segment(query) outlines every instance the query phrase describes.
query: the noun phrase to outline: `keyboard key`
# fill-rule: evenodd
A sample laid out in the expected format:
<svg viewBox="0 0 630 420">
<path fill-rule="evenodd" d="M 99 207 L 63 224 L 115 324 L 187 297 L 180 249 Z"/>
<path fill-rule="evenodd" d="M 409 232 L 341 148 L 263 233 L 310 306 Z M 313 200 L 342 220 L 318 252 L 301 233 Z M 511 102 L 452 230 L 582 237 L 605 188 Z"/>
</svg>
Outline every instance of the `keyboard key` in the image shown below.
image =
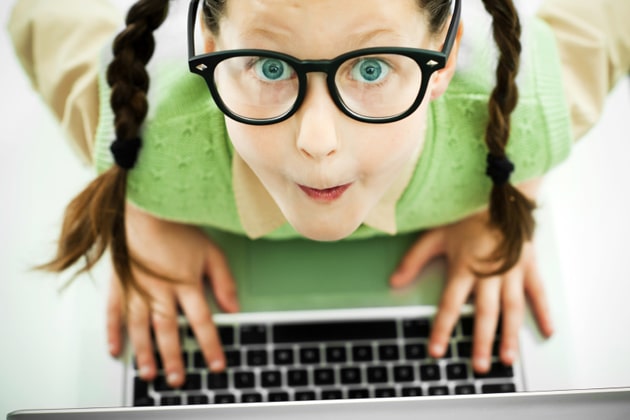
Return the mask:
<svg viewBox="0 0 630 420">
<path fill-rule="evenodd" d="M 299 349 L 300 359 L 301 364 L 320 364 L 320 353 L 319 348 L 315 347 L 308 347 Z"/>
<path fill-rule="evenodd" d="M 313 391 L 299 391 L 295 393 L 295 400 L 298 401 L 306 401 L 315 400 L 316 398 L 316 393 Z"/>
<path fill-rule="evenodd" d="M 332 390 L 328 389 L 330 390 L 323 390 L 321 393 L 321 399 L 324 400 L 341 399 L 343 398 L 342 391 L 340 390 Z"/>
<path fill-rule="evenodd" d="M 420 318 L 418 319 L 410 319 L 404 320 L 402 324 L 403 328 L 403 334 L 405 338 L 429 338 L 431 330 L 430 324 L 430 320 L 425 318 Z"/>
<path fill-rule="evenodd" d="M 241 359 L 241 354 L 239 350 L 225 350 L 224 352 L 225 354 L 227 367 L 240 367 L 242 362 Z"/>
<path fill-rule="evenodd" d="M 350 367 L 340 369 L 340 379 L 342 384 L 356 384 L 361 383 L 361 370 L 358 368 Z"/>
<path fill-rule="evenodd" d="M 315 369 L 313 373 L 315 385 L 330 385 L 334 384 L 335 380 L 334 370 L 329 368 L 322 368 L 320 369 Z"/>
<path fill-rule="evenodd" d="M 182 401 L 180 396 L 162 396 L 160 400 L 160 405 L 163 406 L 174 406 L 181 405 Z"/>
<path fill-rule="evenodd" d="M 449 395 L 449 390 L 447 386 L 436 386 L 432 387 L 429 387 L 428 392 L 429 396 L 442 396 Z"/>
<path fill-rule="evenodd" d="M 273 370 L 275 371 L 263 371 L 261 374 L 261 383 L 262 387 L 267 388 L 277 388 L 282 386 L 282 376 L 280 371 Z"/>
<path fill-rule="evenodd" d="M 378 383 L 383 383 L 388 382 L 388 375 L 387 368 L 382 366 L 373 366 L 367 368 L 367 380 L 369 384 Z"/>
<path fill-rule="evenodd" d="M 485 374 L 474 373 L 475 378 L 479 379 L 488 378 L 510 378 L 514 376 L 513 370 L 512 366 L 506 366 L 499 362 L 493 362 L 489 371 Z"/>
<path fill-rule="evenodd" d="M 372 347 L 368 345 L 356 345 L 352 347 L 352 351 L 353 361 L 358 362 L 369 362 L 373 360 L 373 356 Z"/>
<path fill-rule="evenodd" d="M 515 384 L 511 383 L 506 383 L 504 384 L 488 384 L 482 385 L 482 390 L 480 391 L 484 394 L 497 393 L 509 393 L 516 392 Z"/>
<path fill-rule="evenodd" d="M 413 367 L 409 365 L 405 365 L 401 366 L 395 366 L 393 370 L 394 377 L 394 381 L 398 383 L 405 382 L 413 382 L 415 378 L 414 371 Z"/>
<path fill-rule="evenodd" d="M 211 390 L 228 389 L 228 378 L 226 372 L 221 372 L 219 373 L 208 373 L 207 378 L 207 388 Z"/>
<path fill-rule="evenodd" d="M 421 366 L 420 367 L 420 377 L 422 381 L 437 381 L 441 379 L 440 367 L 436 364 L 426 364 Z"/>
<path fill-rule="evenodd" d="M 264 366 L 268 364 L 267 351 L 265 350 L 248 350 L 246 353 L 246 358 L 248 366 Z"/>
<path fill-rule="evenodd" d="M 253 403 L 262 402 L 262 395 L 259 393 L 243 393 L 241 397 L 241 402 L 246 403 Z"/>
<path fill-rule="evenodd" d="M 168 383 L 165 376 L 163 375 L 159 375 L 154 379 L 153 384 L 153 386 L 156 391 L 170 391 L 175 390 Z"/>
<path fill-rule="evenodd" d="M 184 384 L 181 389 L 188 391 L 197 390 L 201 390 L 201 375 L 197 373 L 188 373 L 190 374 L 186 374 L 186 379 Z"/>
<path fill-rule="evenodd" d="M 408 360 L 416 360 L 425 359 L 427 356 L 426 345 L 422 343 L 415 343 L 411 344 L 405 344 L 405 358 Z"/>
<path fill-rule="evenodd" d="M 216 394 L 214 397 L 214 403 L 217 404 L 226 404 L 235 403 L 236 399 L 234 395 L 230 394 Z"/>
<path fill-rule="evenodd" d="M 461 385 L 457 385 L 455 388 L 455 394 L 460 395 L 465 395 L 476 394 L 476 390 L 474 385 L 470 384 L 465 384 Z"/>
<path fill-rule="evenodd" d="M 307 370 L 303 369 L 292 369 L 287 372 L 287 378 L 289 386 L 297 387 L 300 386 L 308 386 L 308 374 Z"/>
<path fill-rule="evenodd" d="M 462 334 L 464 337 L 468 337 L 472 338 L 473 336 L 474 322 L 474 318 L 472 317 L 467 316 L 461 318 L 459 323 L 461 328 Z"/>
<path fill-rule="evenodd" d="M 209 398 L 205 395 L 192 394 L 187 396 L 187 404 L 192 405 L 199 405 L 208 404 L 209 402 Z"/>
<path fill-rule="evenodd" d="M 277 365 L 292 365 L 294 362 L 293 350 L 289 348 L 283 348 L 279 349 L 274 349 L 274 363 Z"/>
<path fill-rule="evenodd" d="M 448 380 L 463 380 L 468 378 L 468 366 L 464 363 L 451 363 L 446 366 L 446 372 Z"/>
<path fill-rule="evenodd" d="M 423 394 L 422 388 L 418 387 L 405 387 L 403 388 L 402 389 L 402 396 L 405 397 L 413 397 L 422 396 Z"/>
<path fill-rule="evenodd" d="M 393 339 L 397 337 L 395 321 L 389 321 L 376 320 L 372 321 L 325 322 L 292 323 L 286 324 L 278 324 L 273 326 L 273 339 L 275 343 L 314 342 L 346 341 L 355 340 L 366 340 Z"/>
<path fill-rule="evenodd" d="M 148 397 L 143 397 L 134 401 L 134 406 L 137 407 L 144 407 L 155 406 L 155 402 L 153 398 L 146 396 Z"/>
<path fill-rule="evenodd" d="M 374 396 L 377 398 L 391 398 L 396 397 L 396 389 L 394 388 L 376 388 L 374 392 Z"/>
<path fill-rule="evenodd" d="M 289 401 L 289 394 L 286 392 L 272 392 L 268 394 L 268 401 L 271 402 L 278 402 Z"/>
<path fill-rule="evenodd" d="M 240 389 L 251 388 L 255 388 L 255 378 L 254 373 L 250 372 L 234 372 L 234 387 Z"/>
<path fill-rule="evenodd" d="M 382 361 L 395 361 L 399 359 L 399 350 L 397 345 L 380 345 L 378 348 L 379 359 Z"/>
<path fill-rule="evenodd" d="M 337 346 L 326 347 L 326 359 L 328 363 L 345 363 L 347 360 L 347 353 L 345 347 Z"/>
<path fill-rule="evenodd" d="M 193 353 L 193 367 L 195 368 L 202 369 L 207 367 L 206 361 L 205 360 L 201 351 L 196 351 L 194 352 Z"/>
<path fill-rule="evenodd" d="M 242 325 L 240 328 L 240 345 L 259 344 L 263 344 L 267 343 L 267 327 L 264 325 Z"/>
<path fill-rule="evenodd" d="M 368 398 L 370 397 L 368 389 L 359 388 L 357 389 L 352 389 L 348 390 L 348 398 L 351 399 Z"/>
<path fill-rule="evenodd" d="M 471 358 L 472 356 L 472 342 L 468 340 L 463 340 L 456 343 L 458 357 L 463 358 Z"/>
<path fill-rule="evenodd" d="M 220 340 L 223 346 L 230 346 L 235 344 L 234 327 L 230 326 L 219 326 L 218 329 Z"/>
<path fill-rule="evenodd" d="M 133 394 L 134 406 L 136 401 L 140 401 L 149 397 L 148 390 L 148 382 L 145 381 L 138 377 L 134 377 Z"/>
</svg>

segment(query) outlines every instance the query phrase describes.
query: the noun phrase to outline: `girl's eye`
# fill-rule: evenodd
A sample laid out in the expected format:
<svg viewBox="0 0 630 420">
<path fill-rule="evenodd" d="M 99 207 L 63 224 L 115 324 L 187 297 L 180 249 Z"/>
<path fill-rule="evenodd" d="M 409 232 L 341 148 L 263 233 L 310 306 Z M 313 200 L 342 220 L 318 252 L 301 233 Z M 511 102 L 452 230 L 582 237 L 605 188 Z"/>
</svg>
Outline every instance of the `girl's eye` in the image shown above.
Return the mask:
<svg viewBox="0 0 630 420">
<path fill-rule="evenodd" d="M 257 76 L 262 80 L 267 81 L 273 81 L 271 82 L 286 80 L 292 77 L 293 72 L 291 67 L 285 62 L 279 59 L 267 58 L 259 58 L 253 66 Z"/>
<path fill-rule="evenodd" d="M 354 80 L 367 83 L 377 83 L 386 78 L 390 70 L 390 66 L 382 60 L 373 58 L 363 58 L 354 65 L 351 70 L 351 75 Z"/>
</svg>

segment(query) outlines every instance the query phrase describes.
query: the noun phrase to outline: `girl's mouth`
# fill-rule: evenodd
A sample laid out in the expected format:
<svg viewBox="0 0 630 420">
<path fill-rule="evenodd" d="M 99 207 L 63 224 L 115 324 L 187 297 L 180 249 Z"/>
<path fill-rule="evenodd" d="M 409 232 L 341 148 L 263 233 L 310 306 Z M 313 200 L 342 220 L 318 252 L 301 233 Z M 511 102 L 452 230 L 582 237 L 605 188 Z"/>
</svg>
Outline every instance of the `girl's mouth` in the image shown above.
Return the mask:
<svg viewBox="0 0 630 420">
<path fill-rule="evenodd" d="M 326 202 L 331 202 L 336 200 L 341 197 L 344 193 L 353 183 L 346 184 L 330 188 L 322 189 L 317 189 L 298 184 L 299 187 L 311 198 L 317 201 Z"/>
</svg>

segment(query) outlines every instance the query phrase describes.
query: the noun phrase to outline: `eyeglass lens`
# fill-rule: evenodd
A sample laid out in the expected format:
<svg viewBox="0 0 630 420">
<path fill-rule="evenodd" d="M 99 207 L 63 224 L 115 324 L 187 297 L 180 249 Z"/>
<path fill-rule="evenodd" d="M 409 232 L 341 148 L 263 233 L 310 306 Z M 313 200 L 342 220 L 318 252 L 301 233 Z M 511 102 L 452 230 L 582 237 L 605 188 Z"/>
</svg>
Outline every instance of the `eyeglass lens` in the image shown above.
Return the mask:
<svg viewBox="0 0 630 420">
<path fill-rule="evenodd" d="M 338 67 L 334 76 L 336 91 L 330 93 L 338 96 L 346 107 L 354 113 L 367 118 L 386 118 L 399 115 L 407 111 L 416 100 L 422 84 L 422 70 L 416 61 L 403 55 L 395 54 L 377 54 L 354 57 L 347 60 Z M 258 56 L 239 56 L 226 59 L 217 65 L 214 74 L 214 81 L 222 100 L 231 112 L 245 118 L 254 119 L 272 119 L 285 114 L 292 109 L 298 97 L 300 89 L 298 75 L 292 65 L 278 58 Z"/>
</svg>

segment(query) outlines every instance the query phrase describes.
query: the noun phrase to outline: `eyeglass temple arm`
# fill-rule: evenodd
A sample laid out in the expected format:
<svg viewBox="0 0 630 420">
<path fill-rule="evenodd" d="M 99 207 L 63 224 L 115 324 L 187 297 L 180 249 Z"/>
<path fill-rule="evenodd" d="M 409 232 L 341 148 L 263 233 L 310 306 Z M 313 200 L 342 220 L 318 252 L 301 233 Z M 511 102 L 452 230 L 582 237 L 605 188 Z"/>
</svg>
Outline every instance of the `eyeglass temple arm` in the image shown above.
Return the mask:
<svg viewBox="0 0 630 420">
<path fill-rule="evenodd" d="M 461 0 L 455 0 L 455 4 L 452 17 L 446 37 L 442 52 L 447 60 L 449 56 L 456 38 L 456 34 L 458 30 L 460 20 L 461 12 Z"/>
<path fill-rule="evenodd" d="M 188 57 L 190 61 L 195 55 L 195 27 L 196 25 L 198 4 L 199 0 L 191 0 L 190 2 L 188 14 Z"/>
</svg>

